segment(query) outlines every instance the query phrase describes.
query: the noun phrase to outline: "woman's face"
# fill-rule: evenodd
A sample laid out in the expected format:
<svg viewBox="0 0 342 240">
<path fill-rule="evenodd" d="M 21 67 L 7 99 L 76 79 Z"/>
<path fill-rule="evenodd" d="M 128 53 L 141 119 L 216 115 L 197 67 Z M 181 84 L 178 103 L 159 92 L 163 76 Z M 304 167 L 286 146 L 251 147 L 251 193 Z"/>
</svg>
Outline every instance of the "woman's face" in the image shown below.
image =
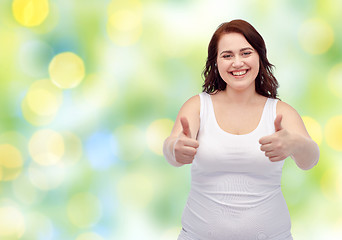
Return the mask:
<svg viewBox="0 0 342 240">
<path fill-rule="evenodd" d="M 255 88 L 255 80 L 258 74 L 259 70 L 259 56 L 257 52 L 248 42 L 242 34 L 232 32 L 234 33 L 227 33 L 223 34 L 219 40 L 218 45 L 217 62 L 217 66 L 219 73 L 221 77 L 227 84 L 227 89 L 230 88 L 240 91 L 250 88 Z"/>
</svg>

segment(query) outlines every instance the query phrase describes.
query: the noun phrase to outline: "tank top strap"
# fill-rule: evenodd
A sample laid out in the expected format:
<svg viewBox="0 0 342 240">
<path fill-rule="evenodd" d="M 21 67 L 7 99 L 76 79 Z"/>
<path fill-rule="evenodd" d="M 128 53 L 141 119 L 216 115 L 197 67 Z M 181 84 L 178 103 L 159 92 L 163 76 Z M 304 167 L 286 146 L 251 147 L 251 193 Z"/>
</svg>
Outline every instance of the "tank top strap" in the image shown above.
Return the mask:
<svg viewBox="0 0 342 240">
<path fill-rule="evenodd" d="M 211 105 L 211 101 L 209 93 L 203 92 L 199 94 L 200 98 L 200 131 L 204 126 L 208 125 L 206 124 L 210 119 L 210 118 L 214 113 Z"/>
<path fill-rule="evenodd" d="M 268 98 L 268 99 L 265 106 L 264 113 L 264 117 L 263 121 L 264 125 L 271 127 L 274 132 L 274 121 L 276 117 L 276 108 L 278 100 L 279 99 Z"/>
</svg>

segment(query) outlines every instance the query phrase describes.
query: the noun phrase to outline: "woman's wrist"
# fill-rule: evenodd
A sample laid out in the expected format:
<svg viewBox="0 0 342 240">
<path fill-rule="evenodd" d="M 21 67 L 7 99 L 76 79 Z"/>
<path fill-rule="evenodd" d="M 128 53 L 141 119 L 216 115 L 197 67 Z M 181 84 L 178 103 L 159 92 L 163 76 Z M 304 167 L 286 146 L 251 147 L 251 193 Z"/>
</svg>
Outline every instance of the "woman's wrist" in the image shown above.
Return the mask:
<svg viewBox="0 0 342 240">
<path fill-rule="evenodd" d="M 292 139 L 293 137 L 292 145 L 293 143 L 293 148 L 290 154 L 290 157 L 296 162 L 297 166 L 304 170 L 306 170 L 310 169 L 315 165 L 317 164 L 319 156 L 319 149 L 316 143 L 310 138 L 297 134 L 293 134 Z"/>
<path fill-rule="evenodd" d="M 165 140 L 163 149 L 164 155 L 169 164 L 173 165 L 171 166 L 179 167 L 184 165 L 184 164 L 177 162 L 175 156 L 175 145 L 177 141 L 177 138 L 170 138 L 170 137 Z"/>
</svg>

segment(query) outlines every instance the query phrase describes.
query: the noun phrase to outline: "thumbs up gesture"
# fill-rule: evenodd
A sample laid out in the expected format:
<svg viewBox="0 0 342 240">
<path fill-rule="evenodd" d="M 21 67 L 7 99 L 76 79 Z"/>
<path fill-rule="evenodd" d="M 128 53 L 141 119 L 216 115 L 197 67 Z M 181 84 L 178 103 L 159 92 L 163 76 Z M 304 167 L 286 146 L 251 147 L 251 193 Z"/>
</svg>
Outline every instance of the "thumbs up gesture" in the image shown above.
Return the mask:
<svg viewBox="0 0 342 240">
<path fill-rule="evenodd" d="M 275 133 L 271 135 L 260 138 L 259 142 L 261 145 L 260 149 L 264 152 L 266 157 L 267 157 L 273 162 L 280 161 L 286 159 L 291 153 L 291 136 L 287 130 L 283 128 L 281 123 L 282 121 L 282 115 L 277 115 L 277 116 L 274 122 L 275 129 Z"/>
<path fill-rule="evenodd" d="M 195 155 L 199 146 L 199 144 L 197 140 L 191 138 L 191 133 L 188 120 L 184 116 L 180 119 L 182 127 L 182 130 L 174 144 L 173 150 L 174 156 L 177 162 L 185 164 L 189 164 L 192 163 Z"/>
</svg>

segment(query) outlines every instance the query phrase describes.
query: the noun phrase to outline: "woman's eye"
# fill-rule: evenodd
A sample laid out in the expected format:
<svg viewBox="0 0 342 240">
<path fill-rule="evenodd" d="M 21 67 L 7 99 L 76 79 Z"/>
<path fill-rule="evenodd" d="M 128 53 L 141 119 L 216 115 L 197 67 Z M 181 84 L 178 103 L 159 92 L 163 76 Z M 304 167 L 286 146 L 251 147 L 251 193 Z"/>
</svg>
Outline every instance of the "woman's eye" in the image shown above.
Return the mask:
<svg viewBox="0 0 342 240">
<path fill-rule="evenodd" d="M 233 56 L 229 54 L 228 55 L 224 55 L 223 58 L 231 58 Z"/>
<path fill-rule="evenodd" d="M 243 54 L 243 56 L 247 56 L 251 54 L 253 52 L 243 52 L 242 56 Z"/>
</svg>

